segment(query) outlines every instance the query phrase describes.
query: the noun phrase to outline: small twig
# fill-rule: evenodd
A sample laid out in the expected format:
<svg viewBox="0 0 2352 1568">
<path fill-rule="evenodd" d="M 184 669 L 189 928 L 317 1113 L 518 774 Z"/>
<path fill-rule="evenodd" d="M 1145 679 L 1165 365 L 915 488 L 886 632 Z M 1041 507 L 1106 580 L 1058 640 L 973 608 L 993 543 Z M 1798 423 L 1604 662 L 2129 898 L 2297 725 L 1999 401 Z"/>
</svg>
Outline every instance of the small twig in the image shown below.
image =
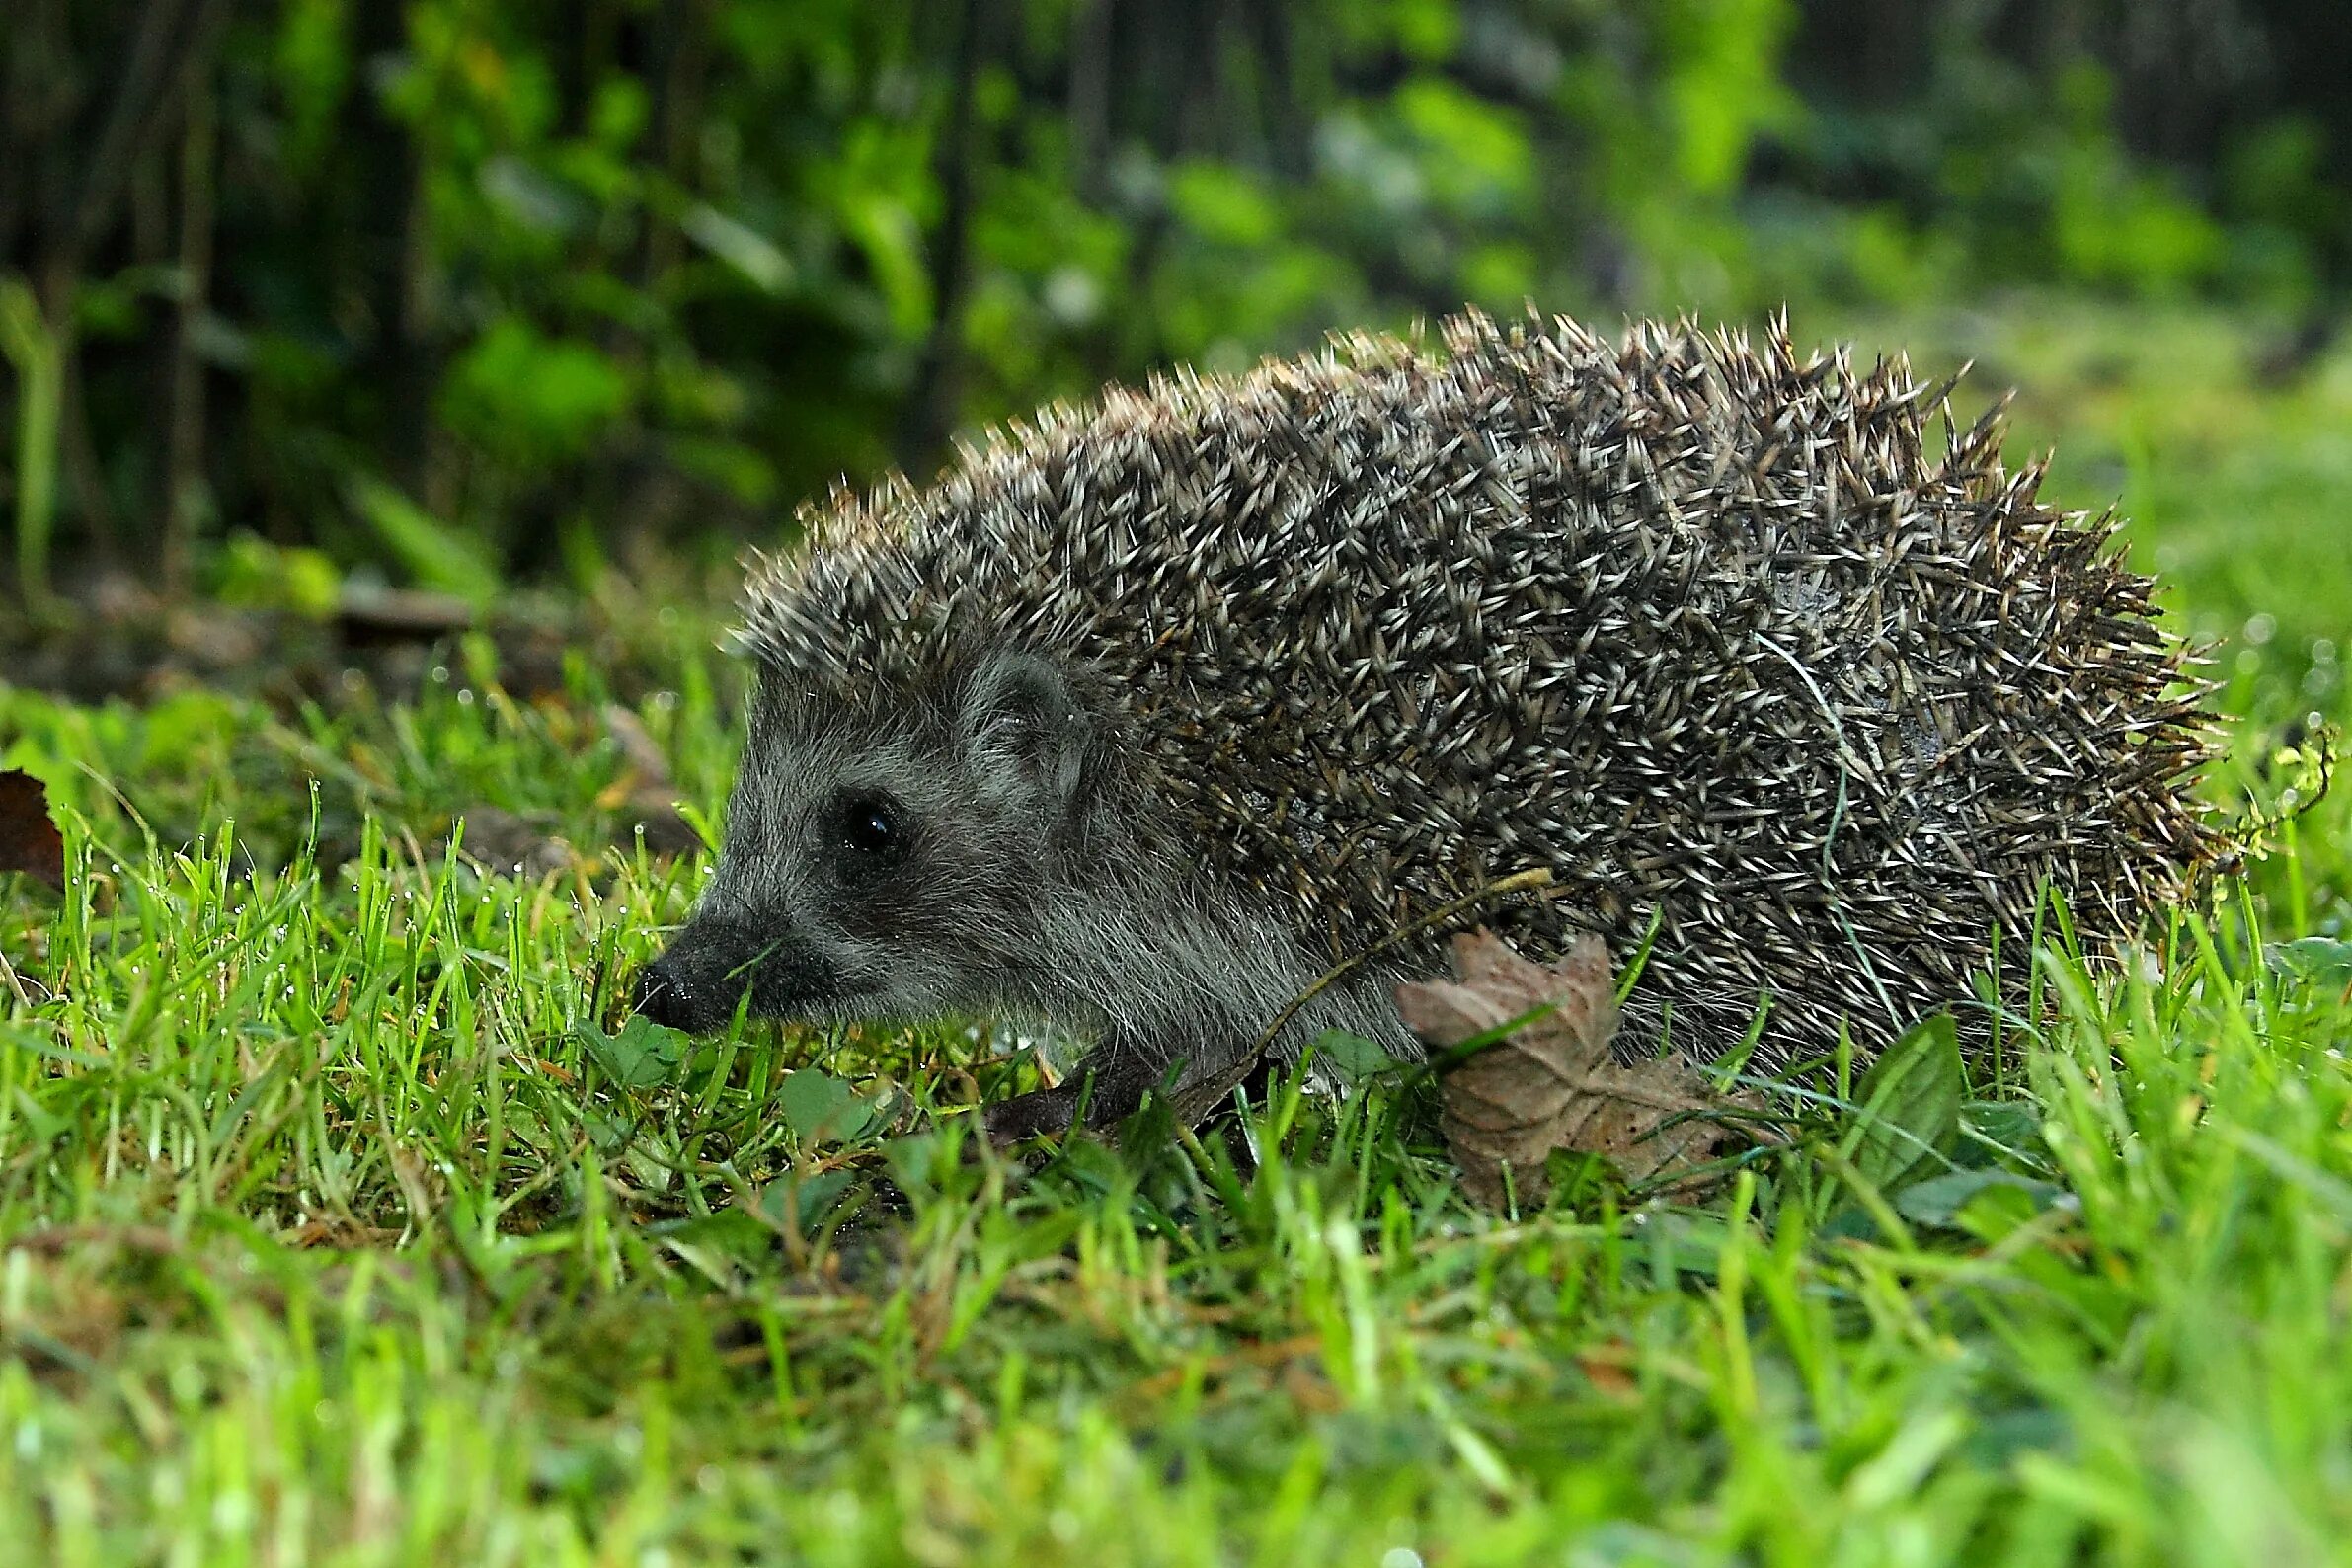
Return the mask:
<svg viewBox="0 0 2352 1568">
<path fill-rule="evenodd" d="M 36 1005 L 29 993 L 19 973 L 4 953 L 0 953 L 0 981 L 4 981 L 21 1006 L 30 1009 Z"/>
<path fill-rule="evenodd" d="M 1341 961 L 1287 1005 L 1258 1040 L 1253 1055 L 1263 1055 L 1297 1013 L 1318 995 L 1376 957 L 1418 937 L 1489 900 L 1551 885 L 1553 874 L 1549 868 L 1535 868 L 1509 875 L 1449 902 L 1423 916 L 1396 929 L 1368 948 Z"/>
</svg>

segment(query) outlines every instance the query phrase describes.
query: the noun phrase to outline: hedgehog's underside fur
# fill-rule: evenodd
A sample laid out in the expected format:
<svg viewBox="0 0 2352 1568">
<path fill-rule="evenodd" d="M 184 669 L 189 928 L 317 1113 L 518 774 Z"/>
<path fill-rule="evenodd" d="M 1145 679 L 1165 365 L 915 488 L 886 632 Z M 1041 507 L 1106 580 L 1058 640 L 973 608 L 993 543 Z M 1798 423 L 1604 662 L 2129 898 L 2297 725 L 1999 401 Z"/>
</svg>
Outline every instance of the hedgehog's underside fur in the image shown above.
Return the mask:
<svg viewBox="0 0 2352 1568">
<path fill-rule="evenodd" d="M 2045 885 L 2064 895 L 2086 944 L 2112 947 L 2212 855 L 2214 839 L 2188 787 L 2210 745 L 2182 654 L 2110 540 L 2116 525 L 2039 504 L 2040 467 L 2003 470 L 1995 417 L 1951 433 L 1941 395 L 1894 364 L 1798 357 L 1779 327 L 1761 339 L 1643 324 L 1614 346 L 1566 321 L 1505 330 L 1475 316 L 1446 324 L 1442 349 L 1366 337 L 1230 380 L 1179 375 L 998 434 L 924 491 L 900 484 L 809 513 L 806 547 L 755 574 L 745 638 L 770 677 L 810 692 L 912 682 L 1004 646 L 1049 652 L 1100 676 L 1138 782 L 1215 887 L 1267 908 L 1332 963 L 1362 951 L 1413 918 L 1523 868 L 1550 867 L 1551 892 L 1479 911 L 1526 953 L 1549 957 L 1576 928 L 1597 928 L 1624 955 L 1656 925 L 1641 988 L 1684 1019 L 1741 1031 L 1768 993 L 1763 1061 L 1812 1054 L 1848 1029 L 1865 1050 L 1927 1011 L 1967 1001 L 1999 926 L 2017 955 Z M 1440 932 L 1391 967 L 1427 968 Z"/>
</svg>

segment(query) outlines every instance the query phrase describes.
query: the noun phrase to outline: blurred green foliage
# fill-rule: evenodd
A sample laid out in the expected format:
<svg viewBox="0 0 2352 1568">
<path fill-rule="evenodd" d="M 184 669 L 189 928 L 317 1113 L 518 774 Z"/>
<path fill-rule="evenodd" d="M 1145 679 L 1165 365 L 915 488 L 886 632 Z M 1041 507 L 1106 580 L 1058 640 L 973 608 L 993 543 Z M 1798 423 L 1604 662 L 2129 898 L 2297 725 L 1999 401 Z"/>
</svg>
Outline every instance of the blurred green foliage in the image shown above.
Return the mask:
<svg viewBox="0 0 2352 1568">
<path fill-rule="evenodd" d="M 1180 360 L 1225 369 L 1344 325 L 1398 325 L 1461 306 L 1751 315 L 1784 303 L 1898 307 L 2050 284 L 2153 302 L 2211 296 L 2304 317 L 2323 312 L 2352 270 L 2351 92 L 2322 62 L 2352 49 L 2352 23 L 2333 0 L 1235 0 L 1214 7 L 1104 0 L 428 0 L 368 7 L 352 0 L 15 0 L 0 48 L 0 282 L 15 299 L 8 514 L 29 585 L 54 549 L 219 580 L 248 533 L 480 595 L 510 572 L 595 564 L 628 540 L 774 534 L 782 510 L 836 478 L 936 463 L 952 431 Z"/>
</svg>

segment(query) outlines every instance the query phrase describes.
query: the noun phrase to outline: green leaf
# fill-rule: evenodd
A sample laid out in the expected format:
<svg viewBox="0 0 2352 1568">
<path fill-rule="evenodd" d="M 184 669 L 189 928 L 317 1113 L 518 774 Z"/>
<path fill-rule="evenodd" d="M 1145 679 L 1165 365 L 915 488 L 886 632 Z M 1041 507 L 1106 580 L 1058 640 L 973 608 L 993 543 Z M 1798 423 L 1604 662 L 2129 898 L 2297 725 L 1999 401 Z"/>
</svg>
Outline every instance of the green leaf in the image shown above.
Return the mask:
<svg viewBox="0 0 2352 1568">
<path fill-rule="evenodd" d="M 270 609 L 285 609 L 314 621 L 331 617 L 342 599 L 342 577 L 329 555 L 314 549 L 278 545 L 247 530 L 237 530 L 225 541 L 214 568 L 213 591 L 225 604 Z"/>
<path fill-rule="evenodd" d="M 789 1172 L 763 1187 L 758 1198 L 759 1210 L 780 1223 L 796 1223 L 804 1235 L 817 1229 L 852 1185 L 858 1174 L 854 1169 L 843 1168 L 811 1173 Z"/>
<path fill-rule="evenodd" d="M 875 1105 L 857 1095 L 849 1083 L 816 1067 L 804 1067 L 788 1074 L 778 1092 L 779 1105 L 788 1126 L 805 1145 L 848 1141 L 864 1132 L 876 1118 Z"/>
<path fill-rule="evenodd" d="M 2352 985 L 2352 942 L 2322 937 L 2309 937 L 2270 946 L 2266 953 L 2267 962 L 2275 972 L 2331 986 Z"/>
<path fill-rule="evenodd" d="M 943 1175 L 952 1171 L 955 1162 L 945 1152 L 946 1137 L 935 1130 L 891 1139 L 885 1146 L 885 1154 L 892 1178 L 902 1190 L 911 1195 L 931 1193 Z"/>
<path fill-rule="evenodd" d="M 781 249 L 764 235 L 705 203 L 692 204 L 678 221 L 681 230 L 713 255 L 729 265 L 765 293 L 782 294 L 794 281 L 795 272 L 791 262 Z"/>
<path fill-rule="evenodd" d="M 547 336 L 521 317 L 510 315 L 494 322 L 451 363 L 440 391 L 437 410 L 449 427 L 488 452 L 525 467 L 552 465 L 584 457 L 609 435 L 628 411 L 633 390 L 628 375 L 617 362 L 589 342 Z"/>
<path fill-rule="evenodd" d="M 1315 1060 L 1328 1067 L 1342 1085 L 1353 1088 L 1397 1067 L 1398 1061 L 1375 1041 L 1344 1031 L 1332 1030 L 1318 1037 L 1312 1047 Z"/>
<path fill-rule="evenodd" d="M 1859 1110 L 1840 1148 L 1862 1178 L 1887 1194 L 1894 1192 L 1950 1148 L 1958 1133 L 1964 1089 L 1964 1074 L 1954 1022 L 1948 1014 L 1938 1014 L 1916 1025 L 1881 1055 L 1855 1090 Z"/>
<path fill-rule="evenodd" d="M 70 1120 L 52 1113 L 22 1088 L 16 1089 L 17 1113 L 32 1137 L 24 1142 L 27 1147 L 42 1147 L 72 1127 Z"/>
<path fill-rule="evenodd" d="M 2078 1200 L 2063 1188 L 2044 1194 L 2041 1183 L 2021 1178 L 2015 1181 L 1988 1183 L 1955 1207 L 1947 1227 L 1965 1233 L 1986 1247 L 1999 1245 L 2021 1227 L 2048 1213 L 2078 1207 Z"/>
<path fill-rule="evenodd" d="M 1963 1105 L 1961 1116 L 1962 1140 L 1955 1151 L 1956 1160 L 1965 1165 L 1990 1165 L 2005 1159 L 2035 1163 L 2046 1158 L 2041 1133 L 2042 1121 L 2036 1106 L 2019 1100 L 1977 1100 Z"/>
<path fill-rule="evenodd" d="M 1443 199 L 1464 210 L 1490 209 L 1524 196 L 1533 183 L 1535 163 L 1531 143 L 1515 116 L 1443 76 L 1435 73 L 1414 77 L 1398 88 L 1393 102 L 1400 119 L 1429 152 L 1424 167 L 1428 182 Z"/>
<path fill-rule="evenodd" d="M 884 192 L 864 192 L 844 200 L 840 214 L 844 235 L 859 248 L 887 307 L 893 331 L 908 339 L 918 336 L 928 325 L 934 305 L 928 274 L 923 264 L 922 228 L 902 199 Z"/>
<path fill-rule="evenodd" d="M 1995 1187 L 2023 1193 L 2033 1213 L 2044 1211 L 2064 1196 L 2065 1189 L 2055 1184 L 1997 1169 L 1957 1170 L 1919 1181 L 1905 1188 L 1894 1200 L 1897 1211 L 1915 1222 L 1954 1228 L 1961 1214 L 1978 1196 Z"/>
<path fill-rule="evenodd" d="M 422 586 L 454 594 L 479 607 L 497 596 L 502 587 L 498 571 L 481 545 L 442 521 L 387 483 L 361 476 L 351 481 L 348 494 L 353 508 Z"/>
<path fill-rule="evenodd" d="M 1253 174 L 1239 168 L 1204 159 L 1184 162 L 1175 169 L 1166 187 L 1169 204 L 1187 228 L 1211 242 L 1246 249 L 1270 246 L 1278 236 L 1281 209 Z"/>
<path fill-rule="evenodd" d="M 755 1261 L 774 1246 L 773 1232 L 749 1214 L 736 1207 L 708 1215 L 649 1225 L 649 1233 L 685 1246 L 722 1253 L 738 1261 Z"/>
<path fill-rule="evenodd" d="M 576 1024 L 575 1033 L 587 1055 L 615 1086 L 631 1089 L 649 1088 L 674 1079 L 690 1051 L 690 1038 L 680 1032 L 656 1024 L 642 1015 L 632 1015 L 618 1035 L 608 1036 L 591 1023 Z"/>
</svg>

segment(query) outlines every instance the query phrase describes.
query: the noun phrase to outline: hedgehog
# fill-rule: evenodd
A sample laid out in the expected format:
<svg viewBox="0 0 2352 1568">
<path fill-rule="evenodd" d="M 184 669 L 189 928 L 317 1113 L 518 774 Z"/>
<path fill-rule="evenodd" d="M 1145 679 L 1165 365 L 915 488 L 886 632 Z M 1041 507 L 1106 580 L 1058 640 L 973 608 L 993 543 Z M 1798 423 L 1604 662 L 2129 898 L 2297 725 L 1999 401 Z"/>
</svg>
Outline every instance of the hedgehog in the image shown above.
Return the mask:
<svg viewBox="0 0 2352 1568">
<path fill-rule="evenodd" d="M 707 1031 L 747 1010 L 802 1022 L 1019 1019 L 1088 1041 L 1080 1072 L 984 1110 L 1000 1140 L 1123 1118 L 1156 1087 L 1180 1097 L 1341 1029 L 1412 1059 L 1393 987 L 1441 967 L 1449 910 L 1468 909 L 1529 957 L 1555 956 L 1582 930 L 1640 960 L 1635 1002 L 1681 1046 L 1751 1044 L 1760 1068 L 1799 1067 L 1845 1043 L 1865 1058 L 1916 1020 L 2017 981 L 2049 892 L 2061 896 L 2086 951 L 2120 951 L 2153 907 L 2183 896 L 2218 848 L 2193 783 L 2214 747 L 2190 659 L 2116 545 L 2117 517 L 2057 510 L 2037 499 L 2043 467 L 2003 468 L 2000 405 L 1967 430 L 1901 358 L 1858 369 L 1849 350 L 1800 355 L 1780 318 L 1760 334 L 1639 322 L 1612 344 L 1570 321 L 1464 316 L 1411 339 L 1359 334 L 1229 379 L 1180 372 L 987 435 L 921 490 L 901 478 L 804 510 L 797 549 L 752 561 L 740 639 L 756 671 L 723 851 L 696 911 L 640 979 L 636 1005 L 660 1023 Z M 1540 891 L 1491 900 L 1482 891 L 1539 880 Z"/>
</svg>

